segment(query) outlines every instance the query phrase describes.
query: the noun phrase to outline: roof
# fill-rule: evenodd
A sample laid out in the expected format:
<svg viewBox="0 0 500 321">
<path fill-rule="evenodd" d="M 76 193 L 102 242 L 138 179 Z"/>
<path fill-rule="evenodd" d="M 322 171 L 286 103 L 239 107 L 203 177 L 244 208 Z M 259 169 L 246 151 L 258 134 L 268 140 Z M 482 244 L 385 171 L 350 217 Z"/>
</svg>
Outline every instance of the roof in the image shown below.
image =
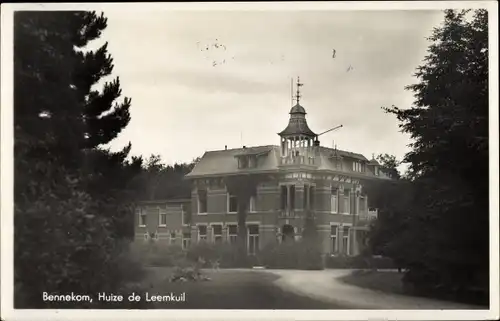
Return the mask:
<svg viewBox="0 0 500 321">
<path fill-rule="evenodd" d="M 372 158 L 369 162 L 368 165 L 373 165 L 380 166 L 379 162 L 376 160 Z"/>
<path fill-rule="evenodd" d="M 295 135 L 317 136 L 308 126 L 307 121 L 305 117 L 306 113 L 304 107 L 298 104 L 295 104 L 290 111 L 290 117 L 288 125 L 283 131 L 278 134 L 282 136 Z"/>
<path fill-rule="evenodd" d="M 290 113 L 291 114 L 306 114 L 305 108 L 301 106 L 301 105 L 297 103 L 296 105 L 291 108 Z"/>
<path fill-rule="evenodd" d="M 280 147 L 272 145 L 250 147 L 234 149 L 211 151 L 206 152 L 190 173 L 185 177 L 188 178 L 210 176 L 228 175 L 242 173 L 278 172 L 280 170 L 279 166 L 280 160 Z M 317 156 L 319 163 L 317 170 L 333 171 L 337 172 L 334 162 L 331 161 L 331 157 L 336 153 L 343 158 L 350 158 L 366 162 L 368 162 L 367 158 L 360 154 L 321 146 L 319 156 Z M 253 168 L 239 169 L 235 157 L 245 155 L 261 155 L 259 158 L 259 164 L 257 168 Z M 377 177 L 373 174 L 367 173 L 360 174 L 352 172 L 347 172 L 351 175 L 361 175 L 361 177 Z M 381 178 L 387 178 L 383 175 L 378 177 Z"/>
<path fill-rule="evenodd" d="M 244 148 L 232 149 L 206 152 L 192 170 L 186 177 L 213 175 L 217 175 L 247 172 L 252 173 L 252 172 L 273 171 L 278 170 L 280 152 L 278 146 L 268 145 L 264 146 L 260 146 Z M 248 153 L 253 154 L 267 154 L 259 163 L 258 168 L 250 168 L 242 170 L 238 168 L 238 163 L 234 158 Z"/>
</svg>

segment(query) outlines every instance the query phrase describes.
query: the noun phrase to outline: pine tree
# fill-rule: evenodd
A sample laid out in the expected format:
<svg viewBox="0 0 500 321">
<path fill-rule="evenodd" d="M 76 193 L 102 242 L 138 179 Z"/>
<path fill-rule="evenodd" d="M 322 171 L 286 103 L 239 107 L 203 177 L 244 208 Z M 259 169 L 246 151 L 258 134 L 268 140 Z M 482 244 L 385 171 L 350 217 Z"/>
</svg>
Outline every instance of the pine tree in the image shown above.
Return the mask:
<svg viewBox="0 0 500 321">
<path fill-rule="evenodd" d="M 487 293 L 488 285 L 489 247 L 488 222 L 489 215 L 488 144 L 488 15 L 486 10 L 474 10 L 472 19 L 467 19 L 468 11 L 446 10 L 443 25 L 434 29 L 428 54 L 423 65 L 418 67 L 416 74 L 420 82 L 406 88 L 415 94 L 414 106 L 408 109 L 390 108 L 385 111 L 395 114 L 401 124 L 401 128 L 413 138 L 412 151 L 407 154 L 404 161 L 409 163 L 416 189 L 411 205 L 414 212 L 410 217 L 405 235 L 414 239 L 411 249 L 405 255 L 411 269 L 406 279 L 427 292 L 439 288 L 458 293 L 465 293 L 473 287 L 482 287 Z"/>
<path fill-rule="evenodd" d="M 14 229 L 15 308 L 50 307 L 50 303 L 42 301 L 42 292 L 63 293 L 84 293 L 93 294 L 104 291 L 117 292 L 124 284 L 123 265 L 132 270 L 132 265 L 120 261 L 121 245 L 115 241 L 117 237 L 125 234 L 125 218 L 134 218 L 125 213 L 127 205 L 121 202 L 130 194 L 123 189 L 140 168 L 141 159 L 125 162 L 130 146 L 119 153 L 113 153 L 84 144 L 91 136 L 93 142 L 106 142 L 120 130 L 117 121 L 109 121 L 109 126 L 100 129 L 87 125 L 88 104 L 81 88 L 76 85 L 82 64 L 81 55 L 73 48 L 83 46 L 86 40 L 98 37 L 103 27 L 103 20 L 96 19 L 94 13 L 78 12 L 18 12 L 14 16 L 14 151 L 15 158 Z M 94 67 L 94 78 L 98 79 L 103 72 Z M 97 180 L 103 188 L 101 196 L 95 189 Z M 78 307 L 86 307 L 83 302 Z"/>
</svg>

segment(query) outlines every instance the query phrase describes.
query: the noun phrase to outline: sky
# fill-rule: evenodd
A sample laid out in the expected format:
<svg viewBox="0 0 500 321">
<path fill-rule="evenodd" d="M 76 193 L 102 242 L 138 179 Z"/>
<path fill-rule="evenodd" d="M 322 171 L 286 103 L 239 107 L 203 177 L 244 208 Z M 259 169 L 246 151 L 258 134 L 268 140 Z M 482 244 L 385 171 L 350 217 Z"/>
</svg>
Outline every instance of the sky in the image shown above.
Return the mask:
<svg viewBox="0 0 500 321">
<path fill-rule="evenodd" d="M 316 134 L 342 124 L 342 128 L 320 136 L 321 145 L 363 154 L 370 159 L 372 154 L 389 153 L 401 159 L 409 149 L 409 135 L 401 133 L 395 115 L 383 113 L 382 106 L 409 108 L 414 100 L 413 93 L 403 88 L 418 81 L 413 74 L 422 63 L 429 45 L 427 38 L 443 19 L 442 11 L 334 11 L 166 11 L 136 12 L 115 10 L 104 12 L 109 24 L 101 38 L 91 45 L 97 47 L 108 40 L 108 49 L 114 60 L 113 78 L 119 75 L 124 96 L 132 98 L 131 122 L 110 145 L 112 150 L 122 149 L 130 140 L 133 155 L 159 154 L 166 164 L 189 162 L 206 151 L 251 146 L 280 144 L 278 133 L 287 126 L 291 105 L 291 78 L 299 76 L 302 83 L 300 104 L 306 109 L 309 126 Z"/>
</svg>

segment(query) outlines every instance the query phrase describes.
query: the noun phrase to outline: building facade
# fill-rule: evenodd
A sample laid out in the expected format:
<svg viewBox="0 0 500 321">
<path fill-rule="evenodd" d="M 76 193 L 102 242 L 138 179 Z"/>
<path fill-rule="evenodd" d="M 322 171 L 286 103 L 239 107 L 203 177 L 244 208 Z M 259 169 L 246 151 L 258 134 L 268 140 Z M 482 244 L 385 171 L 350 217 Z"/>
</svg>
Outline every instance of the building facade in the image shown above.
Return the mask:
<svg viewBox="0 0 500 321">
<path fill-rule="evenodd" d="M 368 197 L 362 187 L 367 180 L 386 180 L 390 178 L 380 171 L 378 163 L 359 154 L 321 146 L 318 135 L 309 128 L 306 119 L 306 111 L 298 102 L 290 111 L 289 125 L 278 134 L 279 145 L 247 147 L 206 152 L 186 178 L 192 182 L 191 200 L 154 202 L 144 203 L 137 213 L 137 238 L 157 237 L 159 242 L 164 238 L 168 243 L 172 238 L 170 233 L 175 232 L 175 240 L 182 235 L 182 243 L 185 248 L 190 244 L 202 241 L 235 243 L 238 231 L 237 223 L 238 197 L 232 194 L 226 183 L 232 176 L 255 175 L 266 178 L 257 184 L 248 203 L 246 214 L 248 254 L 255 254 L 266 245 L 286 241 L 293 241 L 301 238 L 306 216 L 312 216 L 318 232 L 320 247 L 324 254 L 358 255 L 366 242 L 366 234 L 370 221 L 377 218 L 377 210 L 368 208 Z M 146 224 L 141 220 L 144 214 L 144 210 L 147 214 Z"/>
</svg>

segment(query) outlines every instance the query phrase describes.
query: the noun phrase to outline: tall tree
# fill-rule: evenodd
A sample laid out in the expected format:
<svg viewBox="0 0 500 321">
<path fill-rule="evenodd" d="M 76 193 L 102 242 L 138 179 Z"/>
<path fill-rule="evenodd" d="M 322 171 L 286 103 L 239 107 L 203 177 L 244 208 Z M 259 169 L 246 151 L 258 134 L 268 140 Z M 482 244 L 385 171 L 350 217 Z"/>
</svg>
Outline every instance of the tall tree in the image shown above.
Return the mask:
<svg viewBox="0 0 500 321">
<path fill-rule="evenodd" d="M 92 12 L 34 12 L 18 11 L 14 17 L 14 166 L 15 174 L 14 225 L 15 308 L 46 307 L 52 304 L 42 300 L 41 292 L 62 293 L 78 293 L 117 292 L 123 284 L 123 262 L 119 262 L 120 245 L 114 240 L 123 234 L 119 230 L 124 221 L 115 219 L 123 211 L 124 187 L 140 168 L 141 159 L 134 159 L 130 162 L 125 162 L 130 146 L 117 154 L 83 144 L 95 132 L 107 137 L 113 137 L 107 131 L 119 131 L 118 126 L 90 127 L 86 117 L 87 101 L 78 84 L 82 55 L 74 49 L 84 45 L 85 41 L 98 37 L 105 24 Z M 96 63 L 93 78 L 98 79 L 101 72 Z M 85 303 L 78 303 L 80 307 L 85 307 Z"/>
<path fill-rule="evenodd" d="M 443 25 L 435 29 L 430 39 L 431 43 L 423 65 L 418 67 L 416 74 L 420 82 L 406 88 L 415 94 L 415 104 L 407 110 L 394 107 L 384 109 L 396 116 L 403 131 L 409 133 L 414 141 L 411 152 L 406 155 L 404 161 L 410 163 L 410 168 L 417 191 L 411 205 L 421 210 L 411 214 L 406 235 L 414 239 L 412 250 L 407 252 L 407 258 L 410 263 L 410 271 L 406 278 L 416 286 L 431 289 L 439 288 L 460 292 L 479 286 L 488 289 L 489 246 L 488 221 L 489 216 L 488 129 L 488 14 L 486 10 L 475 10 L 471 19 L 466 18 L 471 11 L 446 10 Z"/>
<path fill-rule="evenodd" d="M 381 167 L 380 169 L 386 174 L 392 178 L 395 179 L 399 179 L 402 177 L 401 176 L 397 167 L 399 166 L 400 162 L 399 163 L 394 155 L 384 154 L 379 154 L 376 158 L 376 160 L 380 163 Z"/>
</svg>

